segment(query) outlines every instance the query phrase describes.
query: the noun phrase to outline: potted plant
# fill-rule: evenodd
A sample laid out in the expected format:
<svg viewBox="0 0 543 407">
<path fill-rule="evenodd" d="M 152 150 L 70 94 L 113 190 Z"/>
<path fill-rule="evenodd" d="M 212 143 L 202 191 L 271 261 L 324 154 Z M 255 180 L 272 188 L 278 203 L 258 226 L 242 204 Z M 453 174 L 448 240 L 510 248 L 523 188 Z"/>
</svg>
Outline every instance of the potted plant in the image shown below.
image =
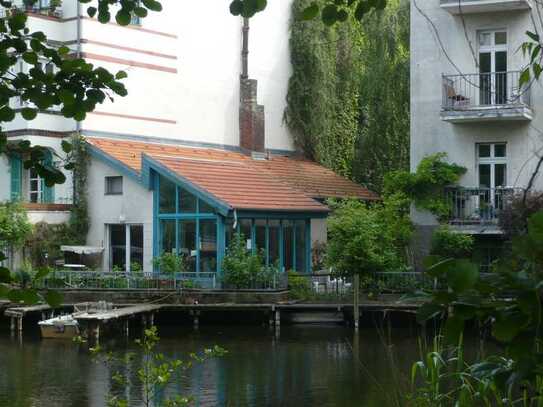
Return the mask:
<svg viewBox="0 0 543 407">
<path fill-rule="evenodd" d="M 51 0 L 50 2 L 50 6 L 48 10 L 48 15 L 51 16 L 56 17 L 60 17 L 61 15 L 61 11 L 60 9 L 62 5 L 62 0 Z"/>
<path fill-rule="evenodd" d="M 25 11 L 30 12 L 35 12 L 37 7 L 36 8 L 36 3 L 40 0 L 23 0 L 23 3 Z"/>
</svg>

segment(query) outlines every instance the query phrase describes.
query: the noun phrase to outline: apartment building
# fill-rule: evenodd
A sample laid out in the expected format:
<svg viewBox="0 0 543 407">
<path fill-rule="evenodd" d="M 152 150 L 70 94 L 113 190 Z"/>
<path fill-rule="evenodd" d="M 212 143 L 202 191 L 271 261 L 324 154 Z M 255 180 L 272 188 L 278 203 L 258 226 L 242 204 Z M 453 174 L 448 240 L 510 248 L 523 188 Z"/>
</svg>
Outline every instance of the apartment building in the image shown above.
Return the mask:
<svg viewBox="0 0 543 407">
<path fill-rule="evenodd" d="M 501 232 L 497 224 L 498 214 L 510 197 L 526 188 L 535 169 L 543 146 L 543 117 L 538 111 L 543 105 L 543 93 L 539 81 L 526 86 L 519 86 L 520 72 L 527 62 L 519 47 L 527 40 L 526 31 L 541 32 L 538 4 L 529 0 L 411 0 L 411 164 L 413 171 L 424 156 L 438 152 L 447 152 L 448 160 L 468 168 L 460 183 L 461 187 L 446 191 L 452 210 L 446 222 L 457 230 L 475 235 L 479 246 L 487 248 L 486 263 L 492 258 L 492 247 L 499 246 Z M 420 240 L 425 247 L 431 232 L 437 225 L 436 219 L 428 213 L 414 209 L 412 217 L 420 233 Z M 542 189 L 543 177 L 537 175 L 534 189 Z"/>
<path fill-rule="evenodd" d="M 75 0 L 64 0 L 59 7 L 47 0 L 39 0 L 35 9 L 27 10 L 30 29 L 44 31 L 52 43 L 64 44 L 92 63 L 112 71 L 125 70 L 129 75 L 125 83 L 130 95 L 101 105 L 82 122 L 65 119 L 55 111 L 40 112 L 35 120 L 27 122 L 20 116 L 6 128 L 9 142 L 23 139 L 51 148 L 51 160 L 61 159 L 60 141 L 76 132 L 85 137 L 90 155 L 87 189 L 91 224 L 86 243 L 102 252 L 103 270 L 141 268 L 148 273 L 153 270 L 153 258 L 167 252 L 185 255 L 191 272 L 210 274 L 220 272 L 222 258 L 234 232 L 243 233 L 251 250 L 263 250 L 267 264 L 278 264 L 282 270 L 310 271 L 311 267 L 311 248 L 317 241 L 326 242 L 326 198 L 351 196 L 371 200 L 377 198 L 373 193 L 296 154 L 290 133 L 282 121 L 290 70 L 288 43 L 291 1 L 271 2 L 265 12 L 251 19 L 250 25 L 228 13 L 229 0 L 209 3 L 162 0 L 163 10 L 123 28 L 115 23 L 101 24 L 87 16 L 83 6 Z M 0 201 L 18 199 L 23 201 L 33 222 L 61 223 L 68 220 L 73 191 L 70 179 L 63 185 L 47 188 L 36 174 L 22 168 L 20 157 L 1 157 L 0 166 Z M 19 69 L 29 69 L 22 62 Z"/>
</svg>

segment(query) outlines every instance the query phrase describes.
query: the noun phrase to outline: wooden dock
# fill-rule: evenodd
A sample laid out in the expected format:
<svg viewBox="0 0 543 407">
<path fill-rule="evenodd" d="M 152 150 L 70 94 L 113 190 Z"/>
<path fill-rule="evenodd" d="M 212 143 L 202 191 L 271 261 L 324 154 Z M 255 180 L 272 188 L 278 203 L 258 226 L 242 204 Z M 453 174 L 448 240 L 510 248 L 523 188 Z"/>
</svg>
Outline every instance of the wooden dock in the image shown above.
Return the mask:
<svg viewBox="0 0 543 407">
<path fill-rule="evenodd" d="M 201 304 L 197 303 L 183 304 L 113 304 L 103 301 L 96 303 L 92 302 L 62 306 L 63 309 L 73 309 L 72 316 L 79 324 L 81 336 L 96 340 L 110 332 L 117 334 L 121 332 L 128 337 L 131 327 L 145 328 L 154 325 L 156 313 L 178 312 L 189 316 L 195 328 L 199 327 L 201 318 L 204 314 L 213 313 L 247 313 L 260 314 L 262 321 L 268 321 L 270 326 L 278 327 L 283 323 L 335 323 L 340 324 L 351 323 L 356 316 L 354 304 L 342 303 L 313 303 L 299 302 L 261 303 L 223 303 Z M 24 317 L 40 315 L 42 320 L 52 317 L 54 311 L 48 304 L 42 304 L 31 306 L 15 306 L 11 305 L 5 310 L 4 315 L 11 319 L 11 331 L 22 333 L 23 327 L 23 321 Z M 395 313 L 405 313 L 414 314 L 421 304 L 398 301 L 364 301 L 359 304 L 360 314 L 371 312 L 378 312 L 384 315 Z"/>
<path fill-rule="evenodd" d="M 77 321 L 81 328 L 83 334 L 88 338 L 99 341 L 102 329 L 107 325 L 113 323 L 118 322 L 122 323 L 122 329 L 127 337 L 129 334 L 129 320 L 139 316 L 142 318 L 142 326 L 145 327 L 154 325 L 154 319 L 155 313 L 161 309 L 163 305 L 155 304 L 141 304 L 137 305 L 127 306 L 102 310 L 91 310 L 75 312 L 72 316 Z M 77 310 L 79 306 L 76 304 L 75 309 Z"/>
<path fill-rule="evenodd" d="M 32 306 L 15 306 L 8 308 L 4 311 L 4 315 L 10 318 L 10 326 L 11 332 L 17 331 L 21 333 L 23 330 L 23 320 L 26 316 L 36 314 L 40 314 L 42 320 L 52 317 L 55 310 L 50 306 L 46 304 L 39 304 Z"/>
<path fill-rule="evenodd" d="M 226 312 L 245 311 L 262 312 L 268 315 L 270 325 L 280 326 L 281 322 L 281 314 L 287 314 L 289 322 L 298 323 L 344 323 L 350 315 L 354 315 L 354 308 L 353 304 L 336 303 L 302 303 L 292 302 L 290 303 L 266 304 L 249 304 L 229 303 L 207 304 L 165 304 L 161 307 L 163 311 L 186 311 L 192 316 L 194 326 L 198 327 L 202 313 L 207 312 Z M 394 303 L 364 302 L 359 304 L 360 313 L 369 312 L 380 312 L 384 314 L 393 313 L 407 313 L 411 314 L 416 313 L 421 304 L 419 303 Z"/>
</svg>

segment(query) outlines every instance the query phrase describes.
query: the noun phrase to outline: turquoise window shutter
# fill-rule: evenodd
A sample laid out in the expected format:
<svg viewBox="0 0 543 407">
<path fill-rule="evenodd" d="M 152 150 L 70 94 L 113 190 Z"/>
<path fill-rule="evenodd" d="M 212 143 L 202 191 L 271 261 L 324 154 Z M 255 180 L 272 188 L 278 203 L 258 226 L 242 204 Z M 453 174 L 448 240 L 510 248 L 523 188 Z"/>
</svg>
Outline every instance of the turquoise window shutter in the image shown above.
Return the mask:
<svg viewBox="0 0 543 407">
<path fill-rule="evenodd" d="M 16 155 L 12 155 L 10 158 L 11 182 L 11 200 L 14 201 L 20 200 L 22 196 L 21 194 L 22 188 L 22 160 L 20 156 Z"/>
<path fill-rule="evenodd" d="M 45 185 L 45 181 L 42 179 L 43 203 L 53 203 L 55 202 L 54 189 L 54 185 L 53 187 L 49 187 Z M 50 151 L 48 151 L 43 163 L 45 166 L 52 167 L 53 165 L 53 160 L 52 155 Z"/>
</svg>

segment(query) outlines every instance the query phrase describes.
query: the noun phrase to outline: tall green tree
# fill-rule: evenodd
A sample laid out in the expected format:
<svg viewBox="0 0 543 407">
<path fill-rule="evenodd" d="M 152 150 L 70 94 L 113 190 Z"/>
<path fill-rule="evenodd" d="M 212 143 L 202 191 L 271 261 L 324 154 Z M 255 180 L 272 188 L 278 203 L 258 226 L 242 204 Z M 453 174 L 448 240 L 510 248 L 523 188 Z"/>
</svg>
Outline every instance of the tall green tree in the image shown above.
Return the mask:
<svg viewBox="0 0 543 407">
<path fill-rule="evenodd" d="M 410 31 L 409 0 L 390 0 L 385 10 L 364 18 L 360 27 L 363 38 L 360 57 L 361 61 L 360 68 L 359 99 L 360 119 L 359 136 L 353 166 L 354 179 L 366 185 L 373 190 L 381 192 L 383 187 L 383 178 L 386 173 L 392 170 L 408 169 L 409 165 L 410 103 L 410 62 L 409 41 Z"/>
<path fill-rule="evenodd" d="M 295 143 L 309 158 L 314 159 L 341 174 L 363 183 L 377 191 L 381 191 L 384 175 L 387 171 L 408 168 L 409 146 L 409 5 L 407 0 L 391 0 L 384 11 L 375 11 L 363 17 L 361 25 L 356 19 L 350 18 L 343 23 L 329 26 L 318 19 L 307 21 L 297 18 L 314 3 L 309 0 L 296 0 L 293 4 L 290 45 L 293 73 L 290 79 L 285 120 L 294 135 Z M 320 1 L 322 7 L 326 2 Z"/>
</svg>

